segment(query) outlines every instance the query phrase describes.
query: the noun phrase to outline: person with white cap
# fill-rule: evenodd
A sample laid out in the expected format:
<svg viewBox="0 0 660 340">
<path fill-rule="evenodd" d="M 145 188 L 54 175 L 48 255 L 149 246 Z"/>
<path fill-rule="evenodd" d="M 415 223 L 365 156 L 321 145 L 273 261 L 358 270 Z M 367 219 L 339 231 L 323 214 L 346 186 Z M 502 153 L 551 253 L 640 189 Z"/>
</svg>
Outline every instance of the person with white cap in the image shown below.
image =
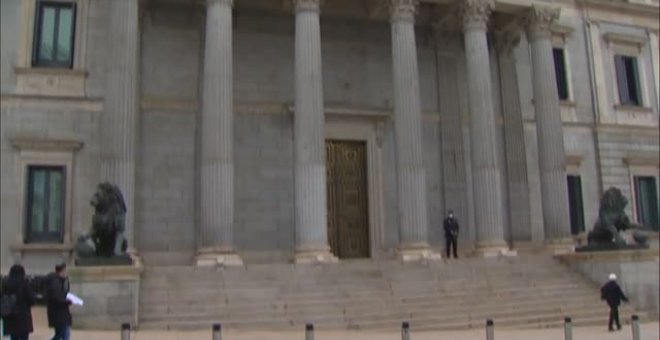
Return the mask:
<svg viewBox="0 0 660 340">
<path fill-rule="evenodd" d="M 601 300 L 605 300 L 609 306 L 610 310 L 608 328 L 609 331 L 614 331 L 613 324 L 615 322 L 617 326 L 617 330 L 621 330 L 621 326 L 619 318 L 618 308 L 622 301 L 628 303 L 628 298 L 624 294 L 616 281 L 617 279 L 616 275 L 612 272 L 609 276 L 608 282 L 604 284 L 601 290 Z"/>
</svg>

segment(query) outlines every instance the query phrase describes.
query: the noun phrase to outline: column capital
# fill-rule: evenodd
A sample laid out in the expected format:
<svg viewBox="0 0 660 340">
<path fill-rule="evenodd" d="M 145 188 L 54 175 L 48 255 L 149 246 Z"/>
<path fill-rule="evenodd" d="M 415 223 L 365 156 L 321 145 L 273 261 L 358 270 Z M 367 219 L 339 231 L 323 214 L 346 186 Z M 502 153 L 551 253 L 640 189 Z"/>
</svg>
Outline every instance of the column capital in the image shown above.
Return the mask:
<svg viewBox="0 0 660 340">
<path fill-rule="evenodd" d="M 295 12 L 308 11 L 320 12 L 320 8 L 322 4 L 323 0 L 292 0 L 293 5 L 294 9 Z"/>
<path fill-rule="evenodd" d="M 476 30 L 486 31 L 488 21 L 495 6 L 495 0 L 458 0 L 459 12 L 463 22 L 463 31 Z"/>
<path fill-rule="evenodd" d="M 232 7 L 233 7 L 233 0 L 205 0 L 207 6 L 214 5 L 212 4 L 218 3 L 222 5 L 226 5 Z"/>
<path fill-rule="evenodd" d="M 520 40 L 521 31 L 519 27 L 515 27 L 510 29 L 500 30 L 495 31 L 494 35 L 496 48 L 502 55 L 507 56 L 511 56 L 513 51 L 515 47 L 519 44 Z"/>
<path fill-rule="evenodd" d="M 390 13 L 390 21 L 409 21 L 414 22 L 416 12 L 416 8 L 420 0 L 388 0 L 389 9 Z"/>
<path fill-rule="evenodd" d="M 551 29 L 553 23 L 559 18 L 561 8 L 538 5 L 533 5 L 523 18 L 523 26 L 526 28 L 528 37 L 531 41 L 541 39 L 550 39 L 552 34 Z"/>
</svg>

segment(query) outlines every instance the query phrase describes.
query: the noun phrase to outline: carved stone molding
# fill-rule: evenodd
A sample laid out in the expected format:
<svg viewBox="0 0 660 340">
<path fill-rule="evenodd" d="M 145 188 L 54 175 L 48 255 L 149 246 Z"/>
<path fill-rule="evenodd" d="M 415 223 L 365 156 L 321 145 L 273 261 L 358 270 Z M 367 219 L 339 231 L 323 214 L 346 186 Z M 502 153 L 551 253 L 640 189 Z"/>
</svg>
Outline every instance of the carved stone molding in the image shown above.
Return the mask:
<svg viewBox="0 0 660 340">
<path fill-rule="evenodd" d="M 416 8 L 420 0 L 389 0 L 390 19 L 393 21 L 413 21 L 416 13 Z"/>
<path fill-rule="evenodd" d="M 560 13 L 560 8 L 544 6 L 533 5 L 526 15 L 523 18 L 523 25 L 526 29 L 530 41 L 541 39 L 551 39 L 553 26 L 555 22 L 559 17 Z"/>
<path fill-rule="evenodd" d="M 521 31 L 519 28 L 513 28 L 511 29 L 495 31 L 494 35 L 494 39 L 496 48 L 500 54 L 506 57 L 511 57 L 514 49 L 516 48 L 520 41 L 520 37 Z"/>
<path fill-rule="evenodd" d="M 233 7 L 234 1 L 232 0 L 206 0 L 206 4 L 207 6 L 211 5 L 215 3 L 219 3 L 222 5 L 227 5 L 231 7 Z"/>
<path fill-rule="evenodd" d="M 295 13 L 296 12 L 305 11 L 309 11 L 320 12 L 320 7 L 323 1 L 324 0 L 292 0 L 293 5 Z"/>
<path fill-rule="evenodd" d="M 460 15 L 463 21 L 463 31 L 476 30 L 486 30 L 488 21 L 495 6 L 495 0 L 459 0 L 458 3 Z"/>
</svg>

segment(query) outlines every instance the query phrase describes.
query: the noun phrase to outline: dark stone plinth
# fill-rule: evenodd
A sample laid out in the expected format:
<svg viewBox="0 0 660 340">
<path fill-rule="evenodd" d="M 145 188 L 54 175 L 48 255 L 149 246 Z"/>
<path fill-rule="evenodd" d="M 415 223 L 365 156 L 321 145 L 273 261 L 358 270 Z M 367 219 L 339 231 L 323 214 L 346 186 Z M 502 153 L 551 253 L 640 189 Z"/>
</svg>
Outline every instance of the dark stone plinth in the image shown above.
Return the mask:
<svg viewBox="0 0 660 340">
<path fill-rule="evenodd" d="M 627 244 L 621 245 L 613 243 L 609 244 L 589 244 L 584 246 L 576 247 L 574 252 L 594 252 L 607 251 L 630 250 L 634 250 L 647 249 L 650 247 L 645 244 Z"/>
<path fill-rule="evenodd" d="M 117 255 L 119 256 L 107 257 L 90 257 L 78 258 L 75 262 L 76 266 L 119 266 L 132 265 L 133 261 L 129 255 Z"/>
</svg>

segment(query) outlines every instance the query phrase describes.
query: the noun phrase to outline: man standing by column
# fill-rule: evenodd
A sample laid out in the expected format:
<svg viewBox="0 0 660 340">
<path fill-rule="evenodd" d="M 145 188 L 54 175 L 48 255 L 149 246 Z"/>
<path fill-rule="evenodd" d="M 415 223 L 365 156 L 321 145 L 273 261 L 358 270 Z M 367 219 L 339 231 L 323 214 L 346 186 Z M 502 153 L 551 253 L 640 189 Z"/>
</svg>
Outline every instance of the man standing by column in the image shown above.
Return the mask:
<svg viewBox="0 0 660 340">
<path fill-rule="evenodd" d="M 453 246 L 453 252 L 454 258 L 457 258 L 457 241 L 459 229 L 459 225 L 453 214 L 453 210 L 449 210 L 448 217 L 444 221 L 444 228 L 446 243 L 446 252 L 447 258 L 450 258 L 451 252 L 450 254 L 450 250 Z"/>
</svg>

